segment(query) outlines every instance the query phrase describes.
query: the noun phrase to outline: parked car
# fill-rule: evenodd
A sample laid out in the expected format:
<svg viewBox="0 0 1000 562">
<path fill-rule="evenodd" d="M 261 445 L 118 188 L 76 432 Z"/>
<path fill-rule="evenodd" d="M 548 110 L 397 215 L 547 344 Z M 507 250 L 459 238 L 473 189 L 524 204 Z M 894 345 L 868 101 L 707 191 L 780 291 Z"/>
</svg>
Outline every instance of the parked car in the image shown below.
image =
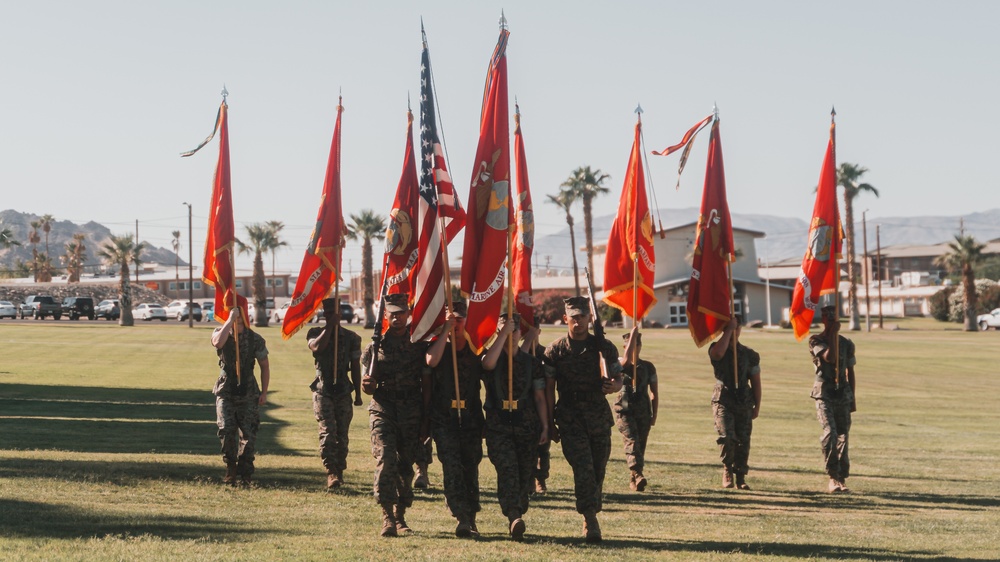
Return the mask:
<svg viewBox="0 0 1000 562">
<path fill-rule="evenodd" d="M 120 316 L 120 308 L 118 299 L 107 299 L 100 302 L 95 308 L 95 318 L 103 318 L 109 320 L 118 320 Z"/>
<path fill-rule="evenodd" d="M 46 295 L 31 295 L 26 297 L 19 310 L 20 318 L 31 317 L 38 319 L 43 319 L 47 316 L 51 316 L 56 320 L 60 320 L 62 313 L 62 307 L 52 296 Z"/>
<path fill-rule="evenodd" d="M 157 319 L 161 321 L 167 321 L 167 316 L 163 306 L 153 303 L 142 303 L 133 309 L 133 315 L 135 319 L 140 319 L 146 321 Z"/>
<path fill-rule="evenodd" d="M 17 319 L 17 309 L 12 302 L 8 301 L 0 301 L 0 318 L 4 318 L 8 317 L 13 319 Z"/>
<path fill-rule="evenodd" d="M 202 304 L 203 319 L 205 322 L 214 320 L 214 302 L 210 301 L 207 301 Z"/>
<path fill-rule="evenodd" d="M 345 302 L 340 302 L 340 313 L 342 321 L 346 323 L 350 323 L 354 322 L 356 316 L 354 307 L 350 304 Z"/>
<path fill-rule="evenodd" d="M 179 321 L 183 321 L 187 320 L 190 314 L 194 321 L 201 322 L 203 317 L 202 307 L 196 302 L 192 303 L 191 311 L 189 315 L 189 301 L 176 300 L 171 302 L 164 307 L 165 312 L 168 318 L 174 318 Z"/>
<path fill-rule="evenodd" d="M 275 324 L 279 324 L 283 323 L 284 319 L 291 304 L 291 301 L 286 301 L 281 307 L 273 312 L 272 316 L 272 320 Z"/>
<path fill-rule="evenodd" d="M 256 312 L 255 303 L 253 300 L 249 300 L 248 305 L 248 316 L 251 322 L 254 322 Z M 265 303 L 266 316 L 270 316 L 274 310 L 274 300 L 268 296 Z"/>
<path fill-rule="evenodd" d="M 76 296 L 74 297 L 65 297 L 62 303 L 62 313 L 68 316 L 70 320 L 78 320 L 82 317 L 86 317 L 90 320 L 96 319 L 94 301 L 92 297 L 86 297 Z"/>
<path fill-rule="evenodd" d="M 990 327 L 1000 331 L 1000 307 L 987 314 L 982 314 L 977 317 L 977 323 L 981 331 L 987 331 Z"/>
</svg>

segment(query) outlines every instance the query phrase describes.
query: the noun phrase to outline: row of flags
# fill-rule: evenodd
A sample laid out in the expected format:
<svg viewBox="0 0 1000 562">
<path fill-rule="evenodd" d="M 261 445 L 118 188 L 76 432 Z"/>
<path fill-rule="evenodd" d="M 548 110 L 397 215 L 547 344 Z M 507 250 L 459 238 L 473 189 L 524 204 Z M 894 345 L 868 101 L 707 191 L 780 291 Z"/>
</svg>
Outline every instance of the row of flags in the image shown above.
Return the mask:
<svg viewBox="0 0 1000 562">
<path fill-rule="evenodd" d="M 421 57 L 419 112 L 420 167 L 418 172 L 413 141 L 413 115 L 409 112 L 402 170 L 390 213 L 384 251 L 380 294 L 408 293 L 412 300 L 411 337 L 415 342 L 436 336 L 452 303 L 447 245 L 464 227 L 465 235 L 459 288 L 468 301 L 465 337 L 478 353 L 494 335 L 505 294 L 509 312 L 519 312 L 525 329 L 534 325 L 530 262 L 535 228 L 519 109 L 515 103 L 514 150 L 510 148 L 506 51 L 509 33 L 502 19 L 499 38 L 489 63 L 483 99 L 478 147 L 465 210 L 457 196 L 438 131 L 430 57 L 425 33 Z M 718 336 L 733 316 L 733 280 L 731 266 L 737 257 L 727 199 L 719 119 L 716 111 L 687 131 L 679 143 L 652 154 L 665 156 L 682 149 L 678 175 L 682 172 L 698 132 L 711 125 L 705 180 L 693 251 L 687 310 L 690 333 L 699 348 Z M 604 301 L 640 323 L 657 302 L 653 285 L 655 269 L 654 233 L 643 163 L 641 107 L 618 207 L 607 245 L 604 280 Z M 346 228 L 341 201 L 340 160 L 342 106 L 339 101 L 327 168 L 316 221 L 282 328 L 283 339 L 291 338 L 331 294 L 337 295 Z M 823 165 L 809 233 L 809 242 L 792 298 L 791 321 L 798 340 L 807 333 L 821 296 L 836 291 L 842 235 L 836 198 L 835 126 L 831 119 L 830 139 Z M 216 288 L 215 317 L 224 322 L 238 305 L 233 278 L 234 231 L 225 89 L 213 133 L 197 148 L 181 155 L 191 156 L 219 134 L 220 146 L 211 204 L 205 255 L 204 281 Z"/>
</svg>

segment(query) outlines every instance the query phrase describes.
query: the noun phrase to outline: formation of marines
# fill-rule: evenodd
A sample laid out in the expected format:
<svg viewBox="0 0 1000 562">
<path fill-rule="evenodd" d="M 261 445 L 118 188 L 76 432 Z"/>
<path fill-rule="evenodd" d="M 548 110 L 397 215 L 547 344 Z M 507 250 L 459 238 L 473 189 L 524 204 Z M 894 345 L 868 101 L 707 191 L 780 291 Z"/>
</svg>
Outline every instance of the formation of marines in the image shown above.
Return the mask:
<svg viewBox="0 0 1000 562">
<path fill-rule="evenodd" d="M 384 333 L 361 351 L 361 337 L 341 326 L 337 299 L 324 299 L 324 325 L 310 329 L 306 338 L 317 370 L 310 386 L 319 433 L 319 450 L 330 490 L 343 485 L 353 407 L 362 405 L 361 392 L 371 396 L 368 408 L 375 468 L 373 494 L 382 514 L 381 537 L 394 537 L 412 532 L 404 517 L 414 501 L 415 465 L 421 470 L 425 487 L 432 440 L 442 467 L 445 505 L 457 522 L 455 536 L 478 537 L 477 513 L 481 510 L 479 472 L 485 438 L 488 457 L 497 474 L 497 498 L 512 540 L 523 540 L 530 496 L 547 492 L 550 442 L 559 442 L 573 473 L 576 509 L 583 518 L 583 535 L 589 544 L 603 541 L 597 514 L 602 511 L 603 486 L 611 453 L 611 427 L 616 426 L 622 435 L 631 491 L 646 490 L 645 453 L 650 429 L 656 422 L 660 396 L 656 366 L 641 358 L 642 340 L 637 326 L 623 336 L 623 352 L 590 331 L 593 319 L 588 298 L 564 298 L 566 333 L 542 349 L 538 342 L 538 325 L 523 331 L 520 316 L 499 318 L 495 339 L 479 354 L 464 337 L 465 303 L 455 300 L 438 335 L 432 342 L 411 342 L 407 293 L 384 296 Z M 271 369 L 265 339 L 248 327 L 245 298 L 238 311 L 211 334 L 219 357 L 220 373 L 215 387 L 218 434 L 226 470 L 224 484 L 251 484 L 260 406 L 265 405 Z M 722 487 L 749 490 L 747 479 L 753 422 L 759 415 L 762 397 L 760 355 L 740 342 L 741 320 L 735 314 L 708 352 L 716 383 L 711 400 L 722 467 Z M 840 334 L 836 306 L 821 308 L 823 330 L 808 339 L 816 375 L 812 393 L 821 427 L 821 448 L 831 493 L 849 493 L 846 480 L 850 474 L 848 450 L 851 415 L 856 409 L 855 346 Z M 612 406 L 606 395 L 617 393 Z M 260 385 L 253 370 L 259 366 Z"/>
</svg>

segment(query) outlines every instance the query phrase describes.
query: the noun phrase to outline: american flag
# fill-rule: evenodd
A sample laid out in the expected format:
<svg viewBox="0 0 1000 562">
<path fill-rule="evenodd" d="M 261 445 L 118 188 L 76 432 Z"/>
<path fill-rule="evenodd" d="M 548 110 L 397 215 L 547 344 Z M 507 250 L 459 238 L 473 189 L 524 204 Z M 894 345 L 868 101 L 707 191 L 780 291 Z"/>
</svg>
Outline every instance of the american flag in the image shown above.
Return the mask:
<svg viewBox="0 0 1000 562">
<path fill-rule="evenodd" d="M 438 327 L 443 324 L 446 305 L 444 266 L 439 216 L 443 218 L 446 242 L 450 240 L 465 226 L 465 212 L 455 194 L 453 183 L 448 171 L 437 131 L 428 47 L 425 38 L 421 58 L 420 133 L 421 170 L 419 179 L 418 224 L 418 245 L 420 257 L 414 286 L 411 341 L 419 341 L 427 338 Z"/>
</svg>

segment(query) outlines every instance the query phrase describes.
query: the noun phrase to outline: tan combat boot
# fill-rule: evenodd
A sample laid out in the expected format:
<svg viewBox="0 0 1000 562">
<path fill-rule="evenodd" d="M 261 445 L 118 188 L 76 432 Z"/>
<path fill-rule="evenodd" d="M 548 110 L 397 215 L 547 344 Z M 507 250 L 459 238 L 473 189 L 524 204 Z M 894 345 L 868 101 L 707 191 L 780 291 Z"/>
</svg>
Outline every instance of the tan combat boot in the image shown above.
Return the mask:
<svg viewBox="0 0 1000 562">
<path fill-rule="evenodd" d="M 429 466 L 425 463 L 418 463 L 416 466 L 415 478 L 413 482 L 413 488 L 420 489 L 427 489 L 429 486 L 429 480 L 427 472 Z"/>
<path fill-rule="evenodd" d="M 641 471 L 633 470 L 632 472 L 633 476 L 632 477 L 635 484 L 635 491 L 643 492 L 647 484 L 647 481 L 643 475 Z"/>
<path fill-rule="evenodd" d="M 723 468 L 722 485 L 723 488 L 734 488 L 733 475 L 727 466 Z"/>
<path fill-rule="evenodd" d="M 511 538 L 516 541 L 522 541 L 523 539 L 526 526 L 524 521 L 519 513 L 512 513 L 510 518 L 509 531 Z"/>
<path fill-rule="evenodd" d="M 339 470 L 333 470 L 329 472 L 328 471 L 326 487 L 329 489 L 339 488 L 342 484 L 342 478 Z"/>
<path fill-rule="evenodd" d="M 465 514 L 461 514 L 458 518 L 458 523 L 455 532 L 456 537 L 463 538 L 467 538 L 471 536 L 471 525 L 468 518 Z"/>
<path fill-rule="evenodd" d="M 397 537 L 397 524 L 393 512 L 393 506 L 389 503 L 381 503 L 382 515 L 382 525 L 380 533 L 380 537 Z"/>
<path fill-rule="evenodd" d="M 600 543 L 602 540 L 602 536 L 600 526 L 596 516 L 596 512 L 592 511 L 584 512 L 584 526 L 585 542 L 593 544 Z"/>
<path fill-rule="evenodd" d="M 394 516 L 395 524 L 398 534 L 403 535 L 409 534 L 412 530 L 408 526 L 405 520 L 405 515 L 406 507 L 401 505 L 396 505 L 395 507 Z"/>
<path fill-rule="evenodd" d="M 234 485 L 238 478 L 237 467 L 237 463 L 227 463 L 227 466 L 225 475 L 223 478 L 223 483 L 229 485 Z"/>
<path fill-rule="evenodd" d="M 535 481 L 535 493 L 539 494 L 543 494 L 547 493 L 547 488 L 546 484 L 545 479 L 537 478 Z"/>
<path fill-rule="evenodd" d="M 829 493 L 842 493 L 843 489 L 839 481 L 835 478 L 831 477 L 829 481 L 828 488 Z"/>
<path fill-rule="evenodd" d="M 741 490 L 750 490 L 749 485 L 745 482 L 745 473 L 737 473 L 735 476 L 735 483 L 737 488 Z"/>
</svg>

